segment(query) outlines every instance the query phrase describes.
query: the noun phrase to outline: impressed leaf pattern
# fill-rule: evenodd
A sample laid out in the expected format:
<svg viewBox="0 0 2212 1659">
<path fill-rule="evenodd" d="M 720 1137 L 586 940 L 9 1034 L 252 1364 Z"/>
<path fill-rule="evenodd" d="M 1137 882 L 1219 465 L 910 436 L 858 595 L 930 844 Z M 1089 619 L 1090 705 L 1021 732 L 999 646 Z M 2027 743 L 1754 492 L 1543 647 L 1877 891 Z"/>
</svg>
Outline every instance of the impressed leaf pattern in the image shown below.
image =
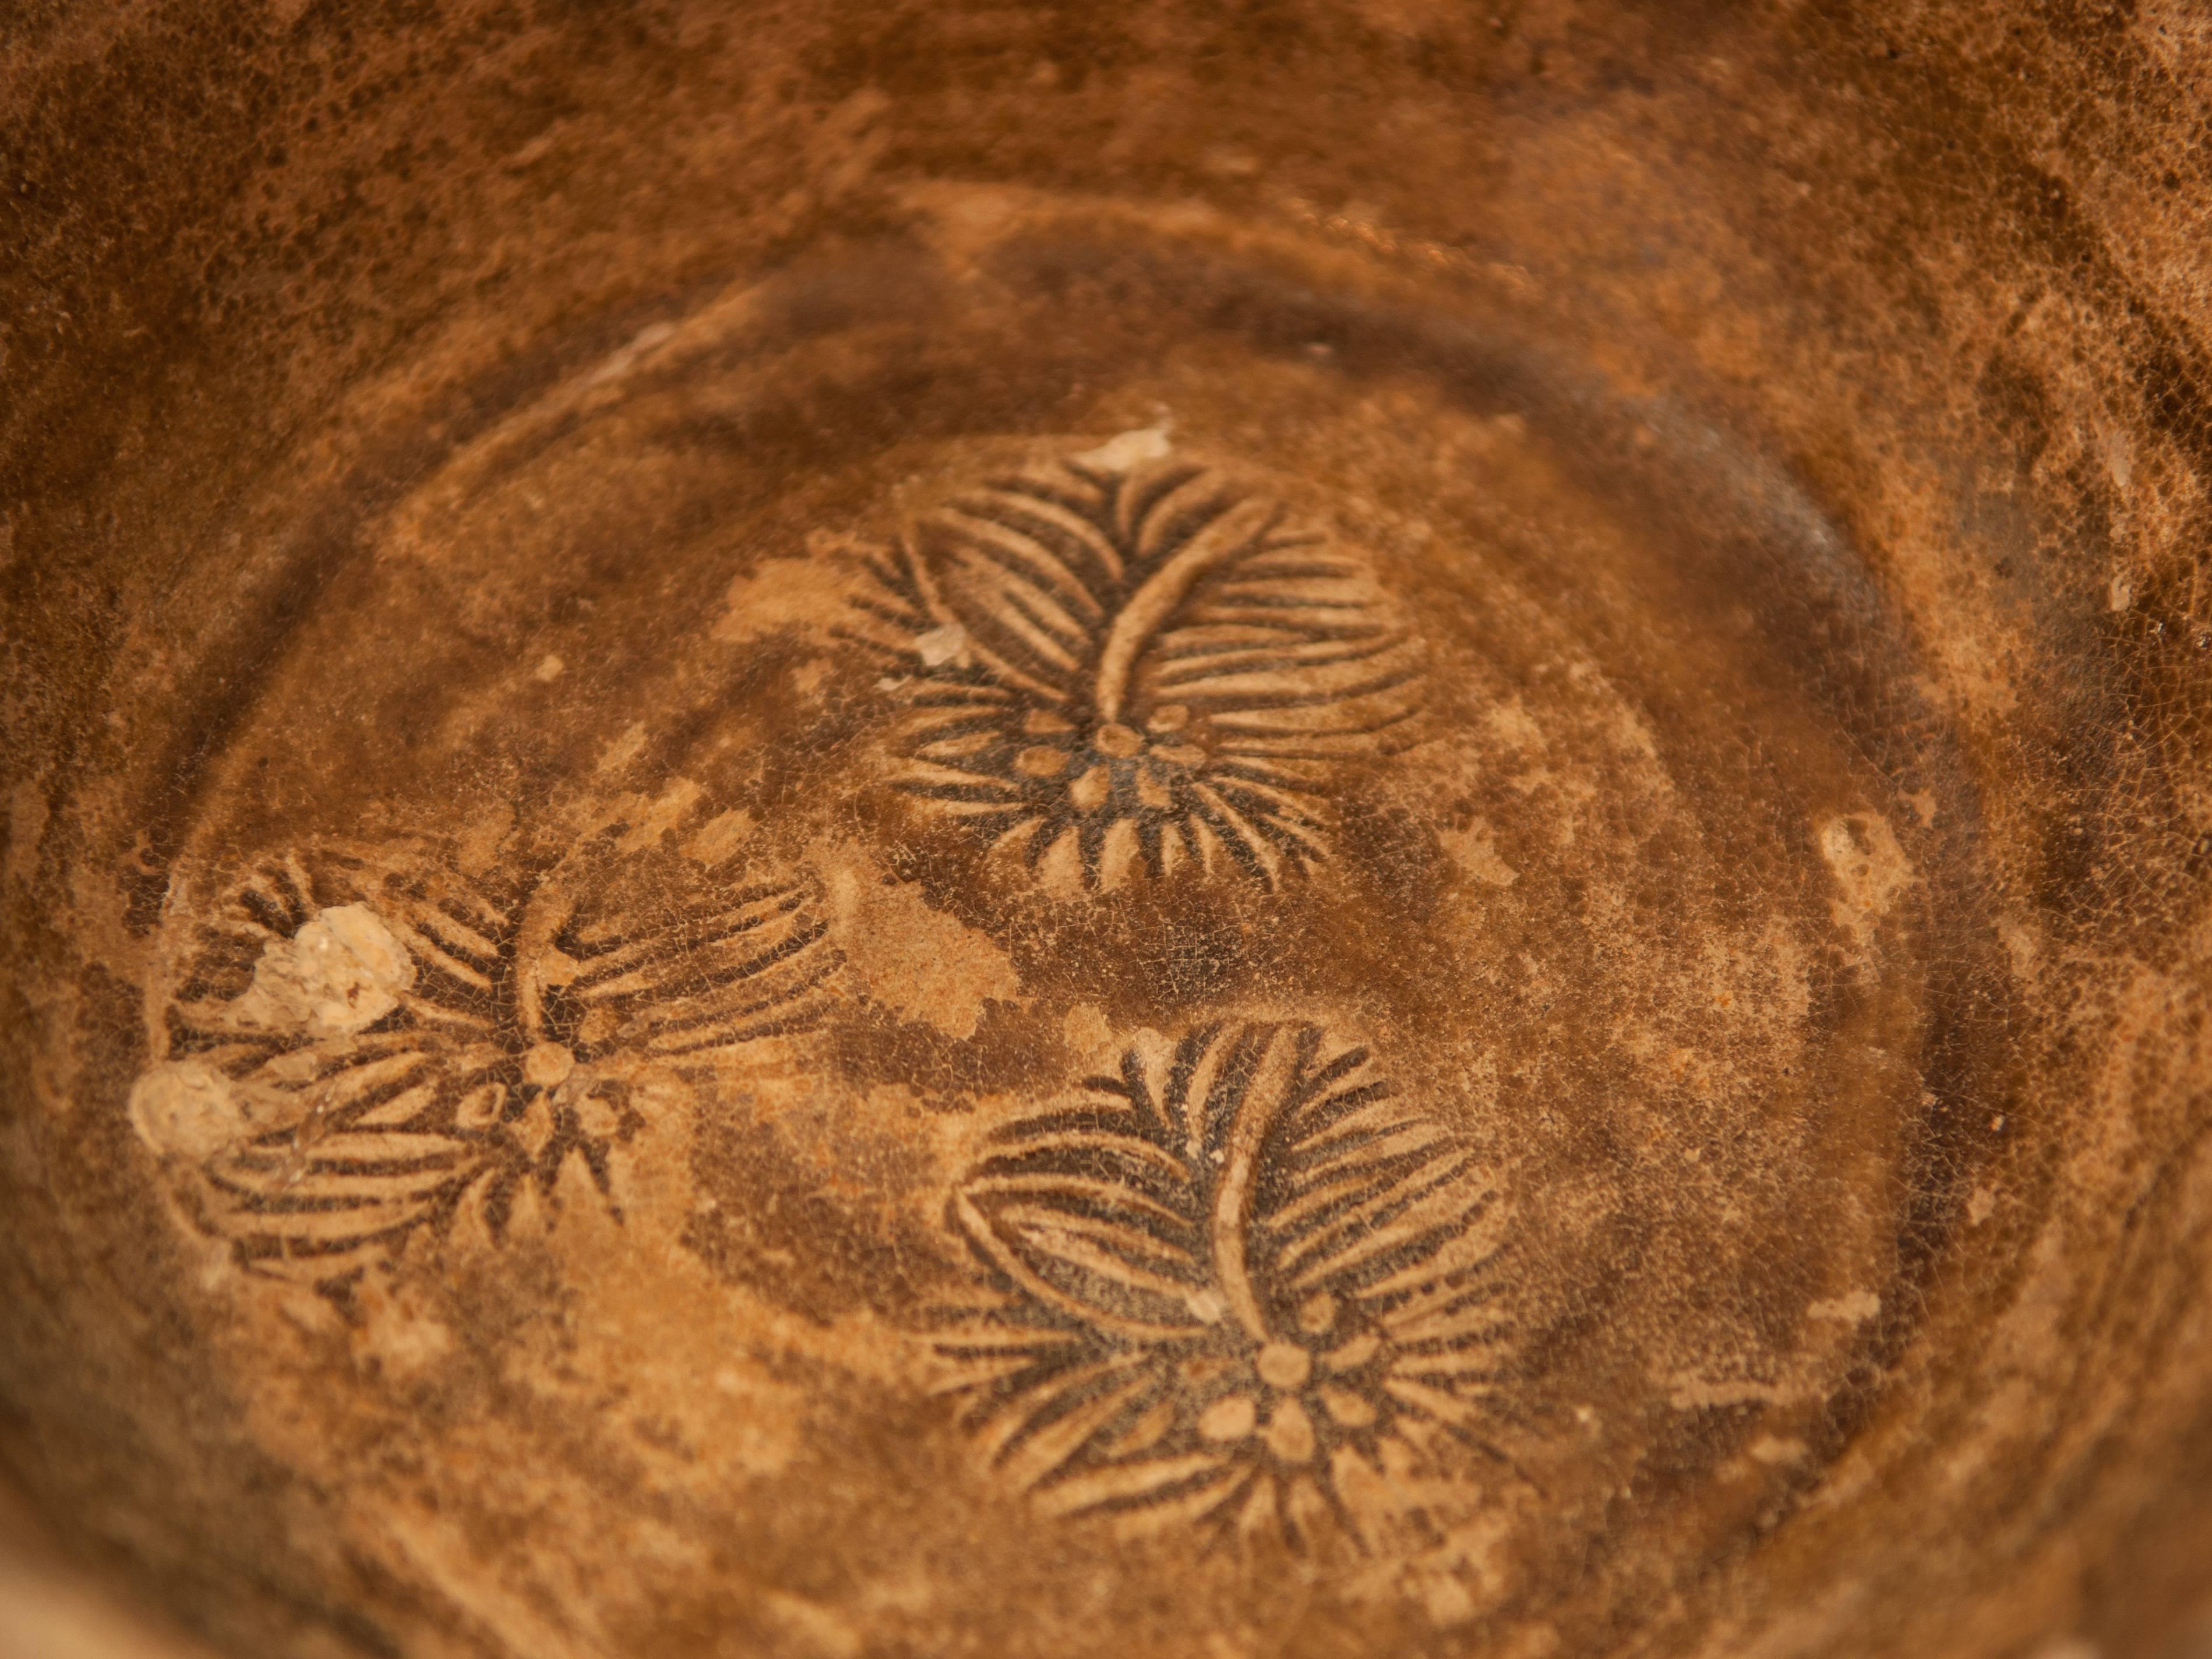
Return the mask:
<svg viewBox="0 0 2212 1659">
<path fill-rule="evenodd" d="M 1363 1048 L 1334 1043 L 1315 1024 L 1207 1025 L 1170 1046 L 1131 1046 L 1115 1075 L 1092 1078 L 1067 1105 L 1002 1128 L 952 1200 L 953 1219 L 995 1294 L 940 1341 L 970 1429 L 1049 1512 L 1111 1516 L 1141 1527 L 1182 1521 L 1223 1529 L 1279 1528 L 1294 1538 L 1333 1519 L 1358 1537 L 1391 1460 L 1419 1459 L 1439 1435 L 1493 1453 L 1484 1436 L 1511 1345 L 1498 1273 L 1503 1210 L 1474 1152 L 1442 1126 L 1399 1097 Z"/>
<path fill-rule="evenodd" d="M 1086 887 L 1169 875 L 1185 864 L 1237 872 L 1271 886 L 1329 855 L 1328 795 L 1344 763 L 1390 750 L 1417 712 L 1422 658 L 1418 641 L 1362 558 L 1218 470 L 1170 459 L 1126 471 L 1076 461 L 993 481 L 920 520 L 900 543 L 870 557 L 871 588 L 855 599 L 859 621 L 846 631 L 880 653 L 907 713 L 899 788 L 964 820 L 985 840 L 1014 845 L 1032 870 L 1058 861 Z"/>
<path fill-rule="evenodd" d="M 217 1223 L 248 1261 L 339 1271 L 362 1250 L 387 1249 L 473 1204 L 492 1237 L 501 1237 L 519 1200 L 550 1200 L 564 1167 L 577 1163 L 611 1206 L 617 1152 L 647 1125 L 651 1103 L 679 1073 L 815 1023 L 839 962 L 808 882 L 744 879 L 666 853 L 626 853 L 602 836 L 541 873 L 469 879 L 428 850 L 320 845 L 266 860 L 231 884 L 197 927 L 185 967 L 164 1010 L 167 1062 L 142 1080 L 133 1103 L 143 1131 L 198 1154 Z"/>
</svg>

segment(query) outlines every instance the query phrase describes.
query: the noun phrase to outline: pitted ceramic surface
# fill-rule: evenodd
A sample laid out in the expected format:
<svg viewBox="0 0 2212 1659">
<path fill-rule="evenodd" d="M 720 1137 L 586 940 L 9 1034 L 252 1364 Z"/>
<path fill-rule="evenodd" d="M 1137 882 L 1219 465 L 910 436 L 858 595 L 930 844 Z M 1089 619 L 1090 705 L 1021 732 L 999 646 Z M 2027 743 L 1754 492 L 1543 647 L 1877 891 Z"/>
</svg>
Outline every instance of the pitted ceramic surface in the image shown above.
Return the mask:
<svg viewBox="0 0 2212 1659">
<path fill-rule="evenodd" d="M 172 891 L 131 1121 L 161 1159 L 178 1226 L 227 1254 L 246 1322 L 330 1312 L 391 1360 L 387 1381 L 319 1401 L 293 1454 L 334 1475 L 389 1423 L 392 1389 L 444 1395 L 487 1294 L 514 1313 L 501 1369 L 653 1396 L 647 1460 L 709 1528 L 756 1525 L 759 1492 L 908 1492 L 966 1540 L 973 1589 L 1049 1596 L 1023 1554 L 1041 1526 L 1109 1580 L 1237 1599 L 1277 1560 L 1336 1605 L 1445 1628 L 1535 1604 L 1601 1539 L 1617 1492 L 1656 1480 L 1676 1509 L 1649 1547 L 1702 1560 L 1820 1466 L 1856 1370 L 1910 1316 L 1910 1215 L 1946 1179 L 1929 1158 L 1931 965 L 1961 949 L 1941 744 L 1899 759 L 1919 808 L 1803 670 L 1819 640 L 1728 638 L 1728 587 L 1652 578 L 1702 532 L 1576 472 L 1539 409 L 1500 414 L 1442 380 L 1376 392 L 1318 353 L 1285 361 L 1227 335 L 1202 356 L 1133 352 L 1079 410 L 1053 388 L 1097 374 L 1110 340 L 1015 352 L 1041 399 L 1033 426 L 977 430 L 957 382 L 913 386 L 915 357 L 978 362 L 1036 319 L 981 297 L 786 335 L 772 295 L 714 299 L 512 408 L 400 498 L 374 533 L 375 589 L 307 622 L 235 753 L 260 757 L 212 806 Z M 883 408 L 902 384 L 898 413 L 793 479 L 735 435 L 820 399 Z M 418 720 L 420 673 L 368 644 L 447 616 L 439 724 L 402 766 L 354 764 L 358 732 Z M 765 1440 L 712 1409 L 803 1373 L 811 1417 Z M 519 1467 L 544 1467 L 546 1419 L 478 1405 L 467 1422 Z M 821 1551 L 859 1547 L 826 1511 L 776 1508 Z M 635 1522 L 582 1474 L 556 1483 L 617 1534 Z M 639 1365 L 643 1329 L 682 1306 L 687 1340 Z M 280 1414 L 299 1380 L 260 1366 L 248 1391 Z M 1170 1550 L 1147 1581 L 1109 1566 L 1124 1549 Z M 902 1423 L 897 1441 L 822 1425 Z"/>
<path fill-rule="evenodd" d="M 238 1653 L 913 1655 L 2026 1655 L 2061 1638 L 2131 1654 L 2204 1556 L 2179 1482 L 2203 1479 L 2207 641 L 2188 78 L 2172 6 L 2035 19 L 1992 8 L 1323 7 L 865 7 L 437 8 L 167 8 L 52 27 L 33 0 L 6 249 L 0 548 L 9 752 L 0 1215 L 0 1474 Z"/>
</svg>

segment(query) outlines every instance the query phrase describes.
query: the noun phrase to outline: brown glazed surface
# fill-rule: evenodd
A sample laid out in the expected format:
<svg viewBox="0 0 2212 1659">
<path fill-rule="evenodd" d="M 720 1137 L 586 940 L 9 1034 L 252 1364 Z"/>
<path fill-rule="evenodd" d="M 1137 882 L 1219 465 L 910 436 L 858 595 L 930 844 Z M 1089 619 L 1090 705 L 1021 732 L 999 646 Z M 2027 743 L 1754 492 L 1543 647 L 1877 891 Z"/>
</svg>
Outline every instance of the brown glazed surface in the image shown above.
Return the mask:
<svg viewBox="0 0 2212 1659">
<path fill-rule="evenodd" d="M 2212 363 L 2211 38 L 2187 6 L 1458 4 L 174 4 L 20 7 L 0 38 L 0 584 L 6 599 L 5 1012 L 0 1012 L 0 1624 L 58 1631 L 50 1567 L 192 1652 L 328 1656 L 874 1655 L 2197 1656 L 2212 1609 Z"/>
</svg>

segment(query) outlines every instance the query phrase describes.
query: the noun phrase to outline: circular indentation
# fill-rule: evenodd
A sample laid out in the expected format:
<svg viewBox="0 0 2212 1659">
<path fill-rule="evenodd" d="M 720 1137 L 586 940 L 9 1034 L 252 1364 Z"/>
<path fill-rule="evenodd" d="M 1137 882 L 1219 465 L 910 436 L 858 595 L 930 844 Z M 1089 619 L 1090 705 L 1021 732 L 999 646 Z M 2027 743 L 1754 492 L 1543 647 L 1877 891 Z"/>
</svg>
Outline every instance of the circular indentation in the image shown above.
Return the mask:
<svg viewBox="0 0 2212 1659">
<path fill-rule="evenodd" d="M 573 1073 L 575 1063 L 574 1054 L 562 1044 L 547 1042 L 535 1045 L 523 1056 L 522 1073 L 525 1083 L 544 1089 L 556 1088 Z"/>
<path fill-rule="evenodd" d="M 1253 1400 L 1245 1395 L 1228 1395 L 1216 1401 L 1199 1414 L 1197 1420 L 1198 1433 L 1206 1440 L 1217 1443 L 1238 1442 L 1249 1437 L 1257 1425 L 1256 1411 Z"/>
<path fill-rule="evenodd" d="M 1312 1373 L 1312 1357 L 1307 1349 L 1294 1343 L 1272 1341 L 1263 1346 L 1255 1358 L 1255 1369 L 1263 1382 L 1278 1389 L 1294 1389 L 1303 1384 Z"/>
</svg>

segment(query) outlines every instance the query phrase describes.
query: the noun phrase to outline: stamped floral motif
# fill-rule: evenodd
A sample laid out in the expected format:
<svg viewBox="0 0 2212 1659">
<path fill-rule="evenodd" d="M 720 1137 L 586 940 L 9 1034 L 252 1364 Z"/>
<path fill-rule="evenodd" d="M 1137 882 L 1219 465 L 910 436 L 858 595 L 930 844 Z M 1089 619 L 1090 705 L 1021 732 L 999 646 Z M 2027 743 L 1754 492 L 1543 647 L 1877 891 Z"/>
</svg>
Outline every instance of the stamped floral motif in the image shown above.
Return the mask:
<svg viewBox="0 0 2212 1659">
<path fill-rule="evenodd" d="M 471 1206 L 493 1238 L 503 1235 L 519 1200 L 550 1201 L 565 1168 L 578 1164 L 612 1208 L 614 1159 L 692 1069 L 814 1022 L 839 959 L 806 882 L 737 878 L 665 852 L 629 853 L 603 836 L 541 872 L 467 878 L 431 848 L 319 846 L 266 860 L 228 886 L 196 922 L 161 1019 L 167 1056 L 133 1091 L 133 1119 L 151 1144 L 192 1160 L 203 1172 L 210 1218 L 249 1262 L 337 1273 L 362 1251 L 393 1248 L 419 1229 L 443 1227 Z"/>
<path fill-rule="evenodd" d="M 1140 1528 L 1182 1522 L 1221 1529 L 1278 1528 L 1295 1540 L 1332 1522 L 1361 1538 L 1395 1481 L 1416 1474 L 1442 1438 L 1499 1456 L 1486 1438 L 1511 1336 L 1500 1277 L 1502 1206 L 1468 1147 L 1398 1096 L 1362 1048 L 1334 1043 L 1318 1025 L 1208 1025 L 1174 1043 L 1138 1044 L 1063 1108 L 1005 1127 L 956 1194 L 952 1216 L 994 1293 L 940 1339 L 968 1425 L 1048 1512 L 1115 1516 Z"/>
<path fill-rule="evenodd" d="M 1270 885 L 1328 857 L 1328 797 L 1344 763 L 1389 750 L 1417 710 L 1421 651 L 1364 560 L 1221 471 L 1173 458 L 1121 470 L 1093 460 L 994 480 L 923 519 L 895 546 L 875 552 L 848 635 L 872 647 L 890 670 L 883 682 L 907 709 L 900 788 L 967 821 L 983 839 L 1016 845 L 1032 869 L 1060 860 L 1087 887 L 1168 875 L 1185 863 L 1238 871 Z"/>
</svg>

